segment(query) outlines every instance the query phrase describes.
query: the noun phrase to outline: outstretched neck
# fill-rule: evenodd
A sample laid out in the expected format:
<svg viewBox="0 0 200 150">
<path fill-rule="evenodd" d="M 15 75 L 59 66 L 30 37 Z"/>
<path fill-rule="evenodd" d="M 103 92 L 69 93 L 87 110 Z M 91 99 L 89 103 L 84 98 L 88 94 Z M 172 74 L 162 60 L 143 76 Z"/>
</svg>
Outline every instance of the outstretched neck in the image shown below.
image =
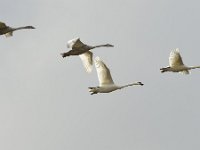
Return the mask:
<svg viewBox="0 0 200 150">
<path fill-rule="evenodd" d="M 200 66 L 191 66 L 193 67 L 189 67 L 189 69 L 193 69 L 200 68 Z"/>
<path fill-rule="evenodd" d="M 109 44 L 103 44 L 99 45 L 93 46 L 93 48 L 106 47 L 115 47 L 113 45 Z"/>
<path fill-rule="evenodd" d="M 14 28 L 13 31 L 17 30 L 28 29 L 36 29 L 32 26 L 24 26 L 22 27 Z"/>
<path fill-rule="evenodd" d="M 141 86 L 145 85 L 141 82 L 134 82 L 136 83 L 128 84 L 123 86 L 119 86 L 119 89 L 125 88 L 129 86 L 140 85 Z"/>
</svg>

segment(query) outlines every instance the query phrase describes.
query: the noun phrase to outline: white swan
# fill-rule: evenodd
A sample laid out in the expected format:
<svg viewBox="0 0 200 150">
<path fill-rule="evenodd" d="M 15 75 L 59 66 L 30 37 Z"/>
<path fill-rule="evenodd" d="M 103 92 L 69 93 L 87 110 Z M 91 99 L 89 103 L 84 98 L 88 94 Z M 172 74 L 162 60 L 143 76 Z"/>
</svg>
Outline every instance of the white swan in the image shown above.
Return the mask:
<svg viewBox="0 0 200 150">
<path fill-rule="evenodd" d="M 190 73 L 189 70 L 197 68 L 200 68 L 200 66 L 191 66 L 189 67 L 185 65 L 184 64 L 178 48 L 174 49 L 176 50 L 171 51 L 169 58 L 169 66 L 165 68 L 161 68 L 160 71 L 161 69 L 161 73 L 168 72 L 166 71 L 171 72 L 179 72 L 184 74 L 188 74 Z"/>
<path fill-rule="evenodd" d="M 73 49 L 67 52 L 63 53 L 61 53 L 61 54 L 63 58 L 68 56 L 75 55 L 79 55 L 81 59 L 86 70 L 86 72 L 90 73 L 92 71 L 93 59 L 93 53 L 90 51 L 89 50 L 100 47 L 112 47 L 114 46 L 110 44 L 106 44 L 94 46 L 90 46 L 85 44 L 81 42 L 80 38 L 74 38 L 76 39 L 69 40 L 67 43 L 67 47 Z"/>
<path fill-rule="evenodd" d="M 6 23 L 0 22 L 0 35 L 6 35 L 4 36 L 8 37 L 12 36 L 14 31 L 24 29 L 36 29 L 32 26 L 27 26 L 15 28 L 10 27 L 5 24 Z"/>
<path fill-rule="evenodd" d="M 120 89 L 130 86 L 137 85 L 141 85 L 142 87 L 143 83 L 139 82 L 134 82 L 136 83 L 129 84 L 122 86 L 118 86 L 114 84 L 112 77 L 110 73 L 110 71 L 106 65 L 104 63 L 99 57 L 96 57 L 95 60 L 95 65 L 99 81 L 99 86 L 95 87 L 89 87 L 89 92 L 91 92 L 91 95 L 99 93 L 107 93 Z"/>
</svg>

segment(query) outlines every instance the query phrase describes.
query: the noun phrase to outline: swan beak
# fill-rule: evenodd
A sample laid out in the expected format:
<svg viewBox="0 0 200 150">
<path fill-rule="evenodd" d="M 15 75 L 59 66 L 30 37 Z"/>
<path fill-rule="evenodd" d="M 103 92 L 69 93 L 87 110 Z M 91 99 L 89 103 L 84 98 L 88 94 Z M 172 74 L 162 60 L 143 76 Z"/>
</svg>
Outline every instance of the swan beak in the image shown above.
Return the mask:
<svg viewBox="0 0 200 150">
<path fill-rule="evenodd" d="M 143 86 L 144 84 L 142 82 L 138 82 L 139 85 Z"/>
</svg>

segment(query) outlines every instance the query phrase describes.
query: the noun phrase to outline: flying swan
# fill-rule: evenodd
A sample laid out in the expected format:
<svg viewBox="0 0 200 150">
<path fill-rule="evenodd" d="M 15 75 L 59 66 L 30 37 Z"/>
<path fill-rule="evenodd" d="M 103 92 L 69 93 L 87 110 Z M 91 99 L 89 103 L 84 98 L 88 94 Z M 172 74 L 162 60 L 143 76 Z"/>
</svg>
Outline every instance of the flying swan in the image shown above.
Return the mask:
<svg viewBox="0 0 200 150">
<path fill-rule="evenodd" d="M 95 87 L 89 87 L 89 92 L 91 92 L 91 95 L 99 93 L 107 93 L 120 89 L 124 88 L 129 86 L 138 85 L 142 86 L 144 84 L 140 82 L 134 82 L 136 83 L 129 84 L 122 86 L 118 86 L 114 84 L 112 77 L 110 73 L 110 71 L 106 65 L 104 63 L 99 57 L 96 57 L 95 60 L 95 65 L 99 81 L 99 86 Z"/>
<path fill-rule="evenodd" d="M 93 59 L 93 54 L 90 50 L 95 48 L 102 47 L 114 47 L 113 45 L 109 44 L 98 45 L 94 46 L 90 46 L 85 44 L 81 42 L 80 38 L 75 38 L 73 39 L 68 41 L 67 43 L 67 47 L 70 48 L 71 48 L 71 50 L 67 52 L 63 53 L 61 53 L 61 54 L 63 58 L 68 56 L 75 55 L 79 55 L 81 59 L 86 70 L 86 72 L 90 73 L 92 71 Z"/>
<path fill-rule="evenodd" d="M 171 51 L 169 58 L 169 66 L 165 68 L 161 68 L 160 71 L 161 69 L 161 73 L 168 72 L 177 72 L 185 74 L 189 74 L 190 73 L 189 70 L 197 68 L 200 68 L 200 66 L 191 66 L 189 67 L 185 65 L 184 64 L 178 48 L 174 49 L 176 50 Z"/>
<path fill-rule="evenodd" d="M 4 36 L 8 37 L 12 36 L 14 31 L 24 29 L 36 29 L 32 26 L 27 26 L 15 28 L 7 26 L 5 23 L 1 22 L 0 23 L 0 35 L 6 35 Z"/>
</svg>

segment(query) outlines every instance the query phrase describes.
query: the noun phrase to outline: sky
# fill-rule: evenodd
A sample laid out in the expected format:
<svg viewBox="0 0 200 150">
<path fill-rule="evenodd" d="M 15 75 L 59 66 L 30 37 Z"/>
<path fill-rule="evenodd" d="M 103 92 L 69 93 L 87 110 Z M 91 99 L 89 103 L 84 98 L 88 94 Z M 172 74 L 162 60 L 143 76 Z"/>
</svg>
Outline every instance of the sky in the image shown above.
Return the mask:
<svg viewBox="0 0 200 150">
<path fill-rule="evenodd" d="M 160 73 L 160 68 L 168 66 L 168 58 L 171 50 L 179 48 L 185 65 L 200 65 L 199 56 L 200 15 L 199 1 L 173 0 L 119 0 L 115 1 L 107 0 L 20 0 L 16 1 L 2 0 L 0 8 L 0 20 L 10 26 L 15 27 L 30 25 L 34 26 L 36 30 L 23 30 L 14 32 L 13 37 L 0 36 L 0 123 L 0 149 L 5 150 L 83 150 L 184 150 L 192 149 L 196 150 L 200 149 L 200 108 L 199 81 L 200 69 L 193 70 L 189 76 L 176 73 Z M 110 69 L 114 82 L 119 85 L 140 81 L 144 83 L 143 87 L 131 87 L 106 94 L 89 95 L 88 86 L 98 86 L 98 80 L 94 66 L 91 74 L 86 73 L 79 57 L 70 57 L 63 59 L 60 54 L 69 50 L 66 46 L 67 40 L 79 37 L 83 42 L 90 45 L 95 45 L 108 43 L 113 44 L 114 48 L 101 48 L 92 50 L 95 57 L 99 56 Z"/>
</svg>

